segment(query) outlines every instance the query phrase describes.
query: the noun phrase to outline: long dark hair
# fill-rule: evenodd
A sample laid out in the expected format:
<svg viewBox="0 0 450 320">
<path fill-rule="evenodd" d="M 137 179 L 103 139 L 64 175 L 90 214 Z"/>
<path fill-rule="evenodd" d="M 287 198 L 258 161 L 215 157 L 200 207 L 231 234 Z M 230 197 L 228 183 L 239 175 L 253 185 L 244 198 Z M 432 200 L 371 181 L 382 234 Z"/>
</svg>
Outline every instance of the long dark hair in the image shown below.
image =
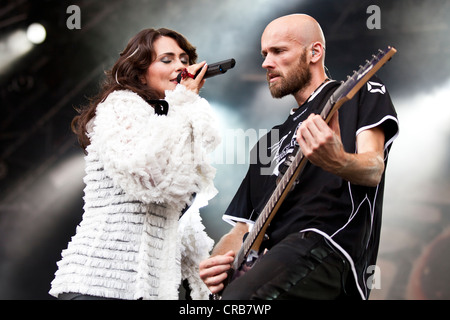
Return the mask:
<svg viewBox="0 0 450 320">
<path fill-rule="evenodd" d="M 106 78 L 102 85 L 99 93 L 90 100 L 89 104 L 77 110 L 79 114 L 72 120 L 71 127 L 73 132 L 77 135 L 80 145 L 84 150 L 90 143 L 89 139 L 86 134 L 86 125 L 95 115 L 97 105 L 105 100 L 110 93 L 117 90 L 130 90 L 136 93 L 146 100 L 157 99 L 162 99 L 159 93 L 141 82 L 141 78 L 146 73 L 149 66 L 156 58 L 156 53 L 153 45 L 154 41 L 162 37 L 169 37 L 174 39 L 178 44 L 189 56 L 189 64 L 196 64 L 197 57 L 196 48 L 190 44 L 186 38 L 178 32 L 164 28 L 158 29 L 144 29 L 137 34 L 130 40 L 111 70 L 105 72 Z"/>
</svg>

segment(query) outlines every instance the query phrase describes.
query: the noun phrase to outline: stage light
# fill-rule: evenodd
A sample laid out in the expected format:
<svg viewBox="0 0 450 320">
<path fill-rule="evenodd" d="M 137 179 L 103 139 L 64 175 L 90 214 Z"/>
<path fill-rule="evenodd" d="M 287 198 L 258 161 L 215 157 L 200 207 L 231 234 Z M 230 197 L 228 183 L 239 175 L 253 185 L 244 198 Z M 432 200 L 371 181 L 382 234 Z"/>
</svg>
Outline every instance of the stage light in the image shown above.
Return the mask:
<svg viewBox="0 0 450 320">
<path fill-rule="evenodd" d="M 34 44 L 40 44 L 44 42 L 46 38 L 46 30 L 44 26 L 38 23 L 33 23 L 28 27 L 27 32 L 27 36 L 28 40 Z"/>
<path fill-rule="evenodd" d="M 17 61 L 32 49 L 33 45 L 27 38 L 25 30 L 16 30 L 0 39 L 0 72 L 4 72 L 9 69 L 13 67 L 13 63 Z"/>
</svg>

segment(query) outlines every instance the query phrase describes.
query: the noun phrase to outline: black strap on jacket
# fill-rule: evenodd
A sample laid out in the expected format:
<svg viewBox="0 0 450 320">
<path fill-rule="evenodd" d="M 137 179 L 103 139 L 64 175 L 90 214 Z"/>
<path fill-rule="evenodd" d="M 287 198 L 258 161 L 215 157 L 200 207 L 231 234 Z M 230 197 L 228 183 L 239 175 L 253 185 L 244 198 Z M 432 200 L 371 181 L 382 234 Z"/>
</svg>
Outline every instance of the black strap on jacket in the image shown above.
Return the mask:
<svg viewBox="0 0 450 320">
<path fill-rule="evenodd" d="M 159 115 L 167 115 L 169 109 L 169 105 L 167 101 L 165 100 L 146 100 L 146 102 L 153 106 L 156 114 Z"/>
</svg>

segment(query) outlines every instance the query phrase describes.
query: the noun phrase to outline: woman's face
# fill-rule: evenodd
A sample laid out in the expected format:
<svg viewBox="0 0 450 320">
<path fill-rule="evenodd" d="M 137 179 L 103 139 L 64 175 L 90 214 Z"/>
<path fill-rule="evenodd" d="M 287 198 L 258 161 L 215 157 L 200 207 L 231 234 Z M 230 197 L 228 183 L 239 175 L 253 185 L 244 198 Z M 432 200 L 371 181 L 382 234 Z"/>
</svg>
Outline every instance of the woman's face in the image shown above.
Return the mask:
<svg viewBox="0 0 450 320">
<path fill-rule="evenodd" d="M 156 53 L 156 58 L 149 66 L 143 80 L 146 85 L 151 88 L 158 91 L 161 95 L 161 97 L 165 97 L 165 90 L 171 90 L 175 89 L 177 82 L 176 78 L 181 71 L 189 65 L 189 56 L 178 44 L 173 38 L 163 36 L 154 41 L 153 46 Z"/>
</svg>

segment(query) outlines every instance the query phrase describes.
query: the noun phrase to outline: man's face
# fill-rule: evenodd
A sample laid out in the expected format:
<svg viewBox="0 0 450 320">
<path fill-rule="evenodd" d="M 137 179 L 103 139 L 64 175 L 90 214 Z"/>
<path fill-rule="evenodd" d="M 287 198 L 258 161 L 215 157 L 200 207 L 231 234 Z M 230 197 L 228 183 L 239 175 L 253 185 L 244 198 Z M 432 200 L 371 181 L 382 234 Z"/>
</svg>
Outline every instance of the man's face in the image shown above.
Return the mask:
<svg viewBox="0 0 450 320">
<path fill-rule="evenodd" d="M 262 37 L 261 42 L 262 53 L 264 60 L 262 67 L 267 70 L 267 79 L 270 91 L 274 98 L 281 98 L 287 95 L 294 94 L 308 85 L 311 80 L 311 74 L 307 60 L 306 48 L 297 42 L 280 33 L 270 32 L 265 32 Z"/>
</svg>

